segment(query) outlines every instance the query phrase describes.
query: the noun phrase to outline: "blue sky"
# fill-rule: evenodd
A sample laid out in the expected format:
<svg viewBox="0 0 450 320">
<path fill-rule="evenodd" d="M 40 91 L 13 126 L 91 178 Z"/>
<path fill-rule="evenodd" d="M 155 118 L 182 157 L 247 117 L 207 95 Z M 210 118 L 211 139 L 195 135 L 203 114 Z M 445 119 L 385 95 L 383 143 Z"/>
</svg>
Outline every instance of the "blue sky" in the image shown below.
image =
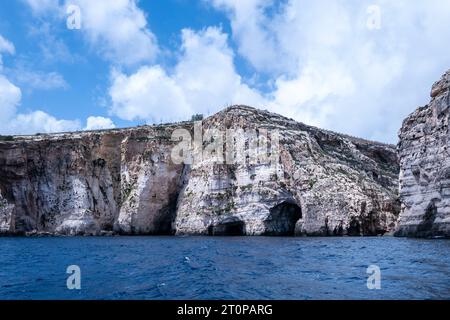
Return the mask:
<svg viewBox="0 0 450 320">
<path fill-rule="evenodd" d="M 450 5 L 449 1 L 389 0 L 371 1 L 239 0 L 115 0 L 16 0 L 0 2 L 0 102 L 0 134 L 17 134 L 105 128 L 183 120 L 195 113 L 211 114 L 230 104 L 246 104 L 276 112 L 309 124 L 370 139 L 395 143 L 402 120 L 417 107 L 428 102 L 430 87 L 450 66 Z M 70 5 L 80 9 L 80 29 L 68 29 L 66 20 L 75 17 L 66 11 Z"/>
<path fill-rule="evenodd" d="M 93 114 L 108 117 L 108 90 L 111 62 L 98 53 L 99 48 L 90 46 L 83 37 L 83 30 L 68 30 L 64 19 L 59 19 L 50 14 L 36 15 L 26 1 L 1 1 L 0 6 L 0 34 L 15 45 L 15 55 L 3 55 L 5 74 L 10 76 L 13 83 L 18 85 L 22 91 L 20 112 L 28 112 L 37 109 L 42 110 L 58 118 L 84 120 Z M 158 35 L 159 45 L 168 51 L 158 62 L 170 67 L 174 55 L 180 44 L 180 30 L 187 27 L 200 29 L 206 25 L 226 25 L 227 21 L 223 15 L 202 3 L 179 0 L 170 0 L 166 1 L 146 1 L 140 3 L 140 8 L 146 13 L 149 28 Z M 52 88 L 45 89 L 31 85 L 26 77 L 22 80 L 18 79 L 21 72 L 40 74 L 42 82 L 49 79 L 45 75 L 56 73 L 61 76 L 63 83 L 57 81 Z M 118 126 L 128 126 L 147 122 L 143 119 L 128 121 L 115 117 L 113 122 Z"/>
</svg>

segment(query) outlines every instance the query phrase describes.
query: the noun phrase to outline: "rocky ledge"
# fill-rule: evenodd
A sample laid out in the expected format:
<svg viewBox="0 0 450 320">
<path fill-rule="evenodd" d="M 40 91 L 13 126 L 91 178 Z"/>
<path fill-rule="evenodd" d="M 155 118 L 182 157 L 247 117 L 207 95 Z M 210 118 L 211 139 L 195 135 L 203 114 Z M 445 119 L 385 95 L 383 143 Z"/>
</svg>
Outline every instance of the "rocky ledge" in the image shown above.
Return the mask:
<svg viewBox="0 0 450 320">
<path fill-rule="evenodd" d="M 0 138 L 0 234 L 54 234 L 71 235 L 134 234 L 265 235 L 380 235 L 394 232 L 400 208 L 398 197 L 398 160 L 394 146 L 364 140 L 312 127 L 275 114 L 245 106 L 232 106 L 198 123 L 193 122 L 102 131 Z M 174 133 L 179 131 L 201 136 L 201 144 L 184 139 L 185 145 L 194 153 L 199 151 L 204 155 L 194 161 L 174 161 L 174 150 L 180 146 L 180 136 Z M 265 159 L 251 156 L 254 149 L 268 151 Z M 230 147 L 243 146 L 246 152 L 229 152 Z M 402 157 L 404 164 L 407 142 L 403 142 Z M 433 202 L 437 208 L 445 203 L 445 199 Z M 234 161 L 223 162 L 231 154 Z M 233 132 L 230 139 L 224 132 Z M 213 149 L 207 145 L 215 141 Z M 420 179 L 426 179 L 424 174 L 420 174 Z M 443 96 L 442 91 L 435 99 Z M 415 180 L 417 174 L 410 174 Z"/>
<path fill-rule="evenodd" d="M 433 85 L 431 92 L 431 100 L 429 104 L 418 109 L 406 118 L 399 133 L 400 139 L 398 146 L 401 170 L 399 179 L 400 187 L 400 194 L 402 205 L 398 229 L 395 234 L 399 236 L 428 237 L 450 237 L 450 155 L 449 150 L 450 134 L 449 130 L 450 102 L 450 69 L 442 78 Z"/>
</svg>

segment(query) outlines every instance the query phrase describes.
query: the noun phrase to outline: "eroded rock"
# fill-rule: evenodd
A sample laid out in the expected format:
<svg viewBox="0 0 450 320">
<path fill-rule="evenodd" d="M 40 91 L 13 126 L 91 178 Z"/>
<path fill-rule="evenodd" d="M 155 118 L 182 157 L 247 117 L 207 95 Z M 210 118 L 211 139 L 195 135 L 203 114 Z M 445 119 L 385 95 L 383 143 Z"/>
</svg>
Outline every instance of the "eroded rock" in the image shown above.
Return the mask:
<svg viewBox="0 0 450 320">
<path fill-rule="evenodd" d="M 179 198 L 176 221 L 176 234 L 210 234 L 210 230 L 225 223 L 232 217 L 243 222 L 244 235 L 378 235 L 393 232 L 399 211 L 397 192 L 398 163 L 394 147 L 325 131 L 296 122 L 278 115 L 244 106 L 234 106 L 207 119 L 204 124 L 205 128 L 221 131 L 245 129 L 232 141 L 236 145 L 240 144 L 249 145 L 251 130 L 276 130 L 280 133 L 279 154 L 274 163 L 249 163 L 246 158 L 233 165 L 215 163 L 207 159 L 192 165 Z"/>
<path fill-rule="evenodd" d="M 401 236 L 424 237 L 450 237 L 450 174 L 449 133 L 450 79 L 450 70 L 433 85 L 431 92 L 431 100 L 429 104 L 418 109 L 406 118 L 399 133 L 400 140 L 398 147 L 400 162 L 400 196 L 402 204 L 402 210 L 396 235 Z"/>
<path fill-rule="evenodd" d="M 391 232 L 395 227 L 399 208 L 397 196 L 398 165 L 395 147 L 314 128 L 278 115 L 244 106 L 233 106 L 202 121 L 203 130 L 244 130 L 231 143 L 247 146 L 253 143 L 250 132 L 279 131 L 279 152 L 267 162 L 259 161 L 252 163 L 245 154 L 237 153 L 237 163 L 222 163 L 206 158 L 191 164 L 175 163 L 171 157 L 172 148 L 180 142 L 171 139 L 174 129 L 184 129 L 192 133 L 195 125 L 191 122 L 176 124 L 90 132 L 14 137 L 0 141 L 0 234 L 37 234 L 98 235 L 115 233 L 128 234 L 266 235 L 377 235 Z M 419 180 L 427 181 L 431 175 L 419 169 Z M 269 145 L 275 145 L 276 141 L 269 137 Z"/>
</svg>

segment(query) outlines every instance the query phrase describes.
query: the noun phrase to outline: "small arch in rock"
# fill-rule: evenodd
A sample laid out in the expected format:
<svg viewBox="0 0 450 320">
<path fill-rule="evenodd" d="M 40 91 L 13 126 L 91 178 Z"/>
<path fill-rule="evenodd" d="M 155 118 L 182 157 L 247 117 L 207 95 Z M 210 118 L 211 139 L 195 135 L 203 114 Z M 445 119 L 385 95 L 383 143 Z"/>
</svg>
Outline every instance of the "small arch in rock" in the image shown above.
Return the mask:
<svg viewBox="0 0 450 320">
<path fill-rule="evenodd" d="M 235 219 L 231 219 L 222 221 L 215 225 L 212 225 L 208 227 L 208 235 L 213 236 L 241 236 L 245 235 L 245 222 L 236 218 Z"/>
<path fill-rule="evenodd" d="M 298 220 L 302 218 L 302 210 L 296 203 L 285 201 L 270 209 L 270 213 L 268 217 L 264 222 L 265 228 L 265 235 L 284 236 L 293 236 L 295 232 L 295 226 Z"/>
<path fill-rule="evenodd" d="M 347 230 L 347 235 L 350 236 L 361 236 L 361 226 L 360 222 L 356 217 L 352 217 Z"/>
<path fill-rule="evenodd" d="M 436 203 L 441 200 L 437 199 L 432 199 L 434 200 L 431 200 L 427 207 L 423 216 L 423 218 L 422 222 L 418 225 L 417 230 L 419 237 L 430 237 L 432 234 L 433 226 L 438 212 Z"/>
</svg>

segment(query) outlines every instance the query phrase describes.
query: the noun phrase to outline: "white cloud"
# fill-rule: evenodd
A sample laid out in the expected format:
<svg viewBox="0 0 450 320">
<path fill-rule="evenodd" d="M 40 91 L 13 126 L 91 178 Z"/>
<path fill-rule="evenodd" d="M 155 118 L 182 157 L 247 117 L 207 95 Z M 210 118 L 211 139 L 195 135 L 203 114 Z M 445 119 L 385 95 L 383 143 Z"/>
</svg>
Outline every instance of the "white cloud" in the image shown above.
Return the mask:
<svg viewBox="0 0 450 320">
<path fill-rule="evenodd" d="M 6 52 L 10 54 L 14 54 L 15 52 L 15 48 L 13 44 L 2 36 L 0 34 L 0 53 L 2 52 Z"/>
<path fill-rule="evenodd" d="M 86 35 L 89 42 L 101 51 L 105 57 L 118 64 L 129 65 L 133 65 L 144 62 L 150 62 L 154 60 L 158 51 L 156 38 L 148 28 L 145 14 L 137 5 L 135 0 L 117 0 L 113 1 L 107 0 L 71 0 L 66 3 L 77 5 L 81 8 L 81 18 L 82 24 L 81 29 Z"/>
<path fill-rule="evenodd" d="M 75 120 L 60 120 L 42 111 L 38 110 L 25 114 L 19 114 L 14 117 L 7 126 L 7 131 L 11 133 L 18 134 L 50 133 L 59 132 L 64 132 L 80 130 L 80 125 L 79 121 Z"/>
<path fill-rule="evenodd" d="M 86 62 L 86 58 L 78 54 L 74 48 L 67 45 L 59 36 L 57 28 L 63 25 L 59 20 L 46 20 L 42 20 L 38 23 L 29 27 L 29 35 L 33 37 L 33 42 L 36 43 L 40 50 L 39 54 L 34 53 L 33 58 L 38 59 L 42 62 L 48 65 L 55 65 L 59 63 L 70 64 Z M 54 9 L 58 11 L 58 8 Z"/>
<path fill-rule="evenodd" d="M 60 120 L 42 111 L 36 111 L 25 114 L 17 114 L 17 109 L 21 101 L 21 90 L 13 84 L 4 76 L 0 74 L 0 118 L 2 121 L 0 124 L 0 134 L 30 134 L 40 132 L 45 133 L 67 131 L 79 130 L 80 128 L 78 121 Z"/>
<path fill-rule="evenodd" d="M 258 92 L 250 89 L 246 84 L 242 83 L 241 78 L 236 72 L 233 62 L 233 53 L 227 44 L 227 35 L 217 28 L 211 27 L 197 33 L 188 29 L 182 30 L 182 43 L 181 54 L 173 72 L 168 73 L 159 65 L 141 67 L 135 74 L 127 75 L 116 71 L 112 73 L 112 85 L 110 89 L 110 94 L 113 104 L 111 109 L 112 113 L 123 119 L 130 120 L 142 119 L 150 122 L 186 120 L 194 113 L 205 113 L 217 111 L 228 104 L 240 102 L 259 106 L 263 100 Z"/>
<path fill-rule="evenodd" d="M 192 114 L 213 112 L 230 103 L 250 104 L 259 107 L 267 107 L 274 111 L 310 124 L 363 137 L 396 143 L 396 134 L 404 117 L 418 106 L 427 103 L 430 85 L 450 66 L 450 42 L 442 40 L 450 38 L 450 28 L 446 27 L 450 18 L 450 2 L 410 0 L 380 0 L 376 2 L 382 12 L 380 30 L 368 30 L 367 25 L 367 8 L 375 3 L 371 0 L 354 2 L 323 0 L 312 1 L 306 0 L 210 0 L 211 5 L 226 13 L 231 22 L 232 38 L 237 44 L 237 53 L 246 60 L 255 72 L 251 79 L 266 79 L 267 83 L 257 82 L 253 88 L 238 73 L 234 64 L 234 53 L 228 44 L 229 38 L 219 29 L 211 27 L 197 32 L 187 29 L 183 30 L 180 55 L 174 67 L 168 68 L 153 64 L 159 51 L 156 39 L 148 27 L 146 14 L 137 6 L 137 0 L 100 1 L 74 0 L 65 2 L 81 6 L 82 32 L 90 44 L 117 67 L 111 75 L 111 87 L 109 92 L 112 102 L 110 113 L 126 120 L 167 121 L 186 119 Z M 135 73 L 126 73 L 120 66 L 140 67 Z M 40 0 L 42 8 L 55 6 L 55 1 Z M 27 0 L 33 9 L 39 0 Z M 255 88 L 268 88 L 263 91 Z"/>
<path fill-rule="evenodd" d="M 90 45 L 103 56 L 115 64 L 129 66 L 151 62 L 155 59 L 159 50 L 155 36 L 148 27 L 146 15 L 137 5 L 137 0 L 66 0 L 64 6 L 60 5 L 58 0 L 25 0 L 35 14 L 52 14 L 53 16 L 64 20 L 68 18 L 66 11 L 67 6 L 74 5 L 80 7 L 81 19 L 81 31 L 85 36 Z"/>
<path fill-rule="evenodd" d="M 47 13 L 50 11 L 54 11 L 57 10 L 59 4 L 59 0 L 24 0 L 31 8 L 34 14 L 39 15 Z"/>
<path fill-rule="evenodd" d="M 169 121 L 176 117 L 187 117 L 191 112 L 191 108 L 185 100 L 182 90 L 173 79 L 170 78 L 160 66 L 154 66 L 152 67 L 142 67 L 135 73 L 129 76 L 115 71 L 112 75 L 113 83 L 110 89 L 110 95 L 113 103 L 111 111 L 115 115 L 126 120 L 134 120 L 143 119 L 153 123 L 159 120 Z"/>
<path fill-rule="evenodd" d="M 404 117 L 418 106 L 427 102 L 430 86 L 450 65 L 450 42 L 441 40 L 450 38 L 450 29 L 446 27 L 450 18 L 450 3 L 435 0 L 429 1 L 377 1 L 382 13 L 380 30 L 369 30 L 366 25 L 368 5 L 373 5 L 373 1 L 359 1 L 355 3 L 320 0 L 316 1 L 290 0 L 283 2 L 268 0 L 239 1 L 235 0 L 211 0 L 211 5 L 226 12 L 231 22 L 233 38 L 238 43 L 238 51 L 259 73 L 266 74 L 273 82 L 273 89 L 265 94 L 272 110 L 311 124 L 368 138 L 396 142 L 396 134 Z"/>
<path fill-rule="evenodd" d="M 76 130 L 80 128 L 78 121 L 59 120 L 41 111 L 36 111 L 26 114 L 17 114 L 17 110 L 21 103 L 22 93 L 19 87 L 15 85 L 4 75 L 0 73 L 0 117 L 1 121 L 0 126 L 0 134 L 23 134 L 41 132 L 52 132 Z M 15 52 L 13 44 L 5 39 L 0 34 L 0 52 L 7 52 L 11 54 Z M 52 80 L 52 76 L 51 76 L 45 80 Z"/>
<path fill-rule="evenodd" d="M 20 104 L 21 96 L 21 90 L 8 80 L 5 76 L 0 73 L 0 119 L 1 119 L 4 124 L 9 118 L 15 114 L 17 106 Z M 13 54 L 15 53 L 15 48 L 13 44 L 1 35 L 0 36 L 0 72 L 2 72 L 3 68 L 1 52 Z"/>
<path fill-rule="evenodd" d="M 79 120 L 70 120 L 58 119 L 51 115 L 40 110 L 33 111 L 26 113 L 17 113 L 21 103 L 22 95 L 21 89 L 11 82 L 4 74 L 0 73 L 0 119 L 2 120 L 0 124 L 0 134 L 26 134 L 43 133 L 64 132 L 81 130 L 81 126 Z M 12 70 L 8 69 L 13 76 L 15 81 L 22 83 L 26 83 L 29 87 L 41 89 L 65 88 L 67 85 L 64 79 L 60 74 L 55 72 L 47 73 L 33 71 L 20 67 L 16 70 Z M 102 117 L 88 117 L 86 126 L 83 130 L 92 130 L 99 129 L 114 128 L 115 126 L 111 119 Z M 12 54 L 15 53 L 14 45 L 0 35 L 0 53 L 5 52 Z"/>
<path fill-rule="evenodd" d="M 270 20 L 264 14 L 265 10 L 270 6 L 271 0 L 211 0 L 210 2 L 216 7 L 227 12 L 230 17 L 233 34 L 233 38 L 238 42 L 238 53 L 247 58 L 250 62 L 257 70 L 276 71 L 280 69 L 280 64 L 289 65 L 285 59 L 280 59 L 276 41 L 277 40 L 269 29 L 271 27 Z"/>
<path fill-rule="evenodd" d="M 34 71 L 24 66 L 22 62 L 16 63 L 17 66 L 14 69 L 8 68 L 3 69 L 2 57 L 1 54 L 4 53 L 15 54 L 15 45 L 0 35 L 0 71 L 9 76 L 15 84 L 24 85 L 36 89 L 41 89 L 46 90 L 58 88 L 67 88 L 68 85 L 61 74 L 56 72 L 52 72 L 46 73 L 38 71 Z"/>
<path fill-rule="evenodd" d="M 83 130 L 92 130 L 111 129 L 116 127 L 111 119 L 99 116 L 95 117 L 96 116 L 91 116 L 89 117 L 88 117 L 86 126 Z"/>
<path fill-rule="evenodd" d="M 218 28 L 210 27 L 198 33 L 188 29 L 182 30 L 182 48 L 183 54 L 175 68 L 175 72 L 173 77 L 184 92 L 189 104 L 194 108 L 204 112 L 209 109 L 212 111 L 222 108 L 227 104 L 237 103 L 239 101 L 244 103 L 260 105 L 261 97 L 257 92 L 250 89 L 247 85 L 243 83 L 241 78 L 236 72 L 233 61 L 233 53 L 227 44 L 228 36 Z"/>
<path fill-rule="evenodd" d="M 62 75 L 56 72 L 52 72 L 46 73 L 37 71 L 33 71 L 21 67 L 15 70 L 12 70 L 12 78 L 18 83 L 34 89 L 47 90 L 63 88 L 61 89 L 67 89 L 68 85 Z"/>
<path fill-rule="evenodd" d="M 13 54 L 15 53 L 15 48 L 13 44 L 2 36 L 1 34 L 0 36 L 0 71 L 2 71 L 3 66 L 2 53 L 6 53 Z"/>
<path fill-rule="evenodd" d="M 0 74 L 0 118 L 2 121 L 0 125 L 5 125 L 9 119 L 15 114 L 17 106 L 20 104 L 21 96 L 21 90 L 9 81 L 7 78 Z"/>
</svg>

